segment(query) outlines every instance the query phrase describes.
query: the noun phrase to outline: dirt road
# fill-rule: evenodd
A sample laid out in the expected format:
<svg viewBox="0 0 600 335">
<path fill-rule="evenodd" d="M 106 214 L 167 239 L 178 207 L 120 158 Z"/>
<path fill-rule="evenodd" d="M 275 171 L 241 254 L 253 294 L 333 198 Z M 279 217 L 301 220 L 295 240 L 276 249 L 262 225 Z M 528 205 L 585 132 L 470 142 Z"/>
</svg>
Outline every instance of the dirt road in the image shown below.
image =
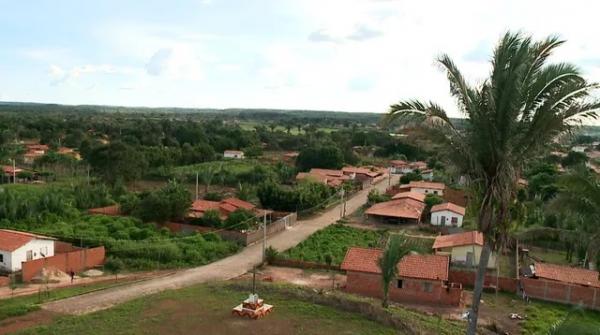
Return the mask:
<svg viewBox="0 0 600 335">
<path fill-rule="evenodd" d="M 262 258 L 262 244 L 258 243 L 244 249 L 239 253 L 207 265 L 176 272 L 172 274 L 125 286 L 117 287 L 91 293 L 45 304 L 42 308 L 50 311 L 69 314 L 79 315 L 109 308 L 113 306 L 139 297 L 170 289 L 175 289 L 206 282 L 225 280 L 237 277 L 245 273 L 261 262 Z M 337 221 L 340 215 L 340 209 L 338 205 L 313 218 L 306 220 L 302 220 L 295 226 L 268 239 L 267 245 L 272 246 L 278 250 L 286 250 L 296 245 L 318 230 Z M 347 213 L 353 212 L 365 203 L 370 189 L 376 188 L 383 192 L 388 187 L 388 180 L 386 179 L 371 188 L 360 191 L 347 201 Z M 392 183 L 398 182 L 395 175 L 392 179 Z"/>
</svg>

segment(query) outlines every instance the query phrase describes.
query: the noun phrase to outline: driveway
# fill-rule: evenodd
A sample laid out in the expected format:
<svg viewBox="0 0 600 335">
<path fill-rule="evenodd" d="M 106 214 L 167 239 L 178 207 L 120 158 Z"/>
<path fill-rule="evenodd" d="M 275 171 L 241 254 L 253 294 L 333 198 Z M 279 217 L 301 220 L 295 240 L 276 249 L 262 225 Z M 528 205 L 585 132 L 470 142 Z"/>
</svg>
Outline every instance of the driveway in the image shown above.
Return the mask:
<svg viewBox="0 0 600 335">
<path fill-rule="evenodd" d="M 227 280 L 237 277 L 247 272 L 262 261 L 262 243 L 258 243 L 245 248 L 236 254 L 212 263 L 202 266 L 179 271 L 174 273 L 125 286 L 121 286 L 44 304 L 42 308 L 50 311 L 68 314 L 81 315 L 104 309 L 147 295 L 170 289 L 175 289 L 207 282 Z M 340 207 L 338 205 L 313 218 L 299 221 L 297 225 L 269 238 L 267 244 L 281 251 L 293 247 L 320 229 L 336 222 L 340 217 Z M 346 214 L 353 212 L 366 203 L 368 193 L 373 187 L 383 191 L 388 187 L 388 178 L 375 185 L 357 193 L 347 201 Z M 392 176 L 392 183 L 397 183 L 397 176 Z"/>
</svg>

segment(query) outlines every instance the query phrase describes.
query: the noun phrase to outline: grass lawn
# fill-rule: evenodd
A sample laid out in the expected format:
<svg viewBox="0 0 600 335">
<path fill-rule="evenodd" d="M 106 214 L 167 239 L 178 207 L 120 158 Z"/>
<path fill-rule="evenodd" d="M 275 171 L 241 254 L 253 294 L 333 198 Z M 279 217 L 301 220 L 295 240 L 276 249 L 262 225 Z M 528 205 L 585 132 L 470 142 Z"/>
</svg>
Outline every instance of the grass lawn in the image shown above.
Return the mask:
<svg viewBox="0 0 600 335">
<path fill-rule="evenodd" d="M 588 311 L 579 311 L 575 308 L 570 306 L 535 300 L 532 301 L 528 304 L 514 295 L 500 292 L 496 298 L 496 294 L 484 293 L 481 313 L 484 318 L 493 319 L 502 330 L 519 329 L 523 335 L 546 334 L 553 325 L 564 318 L 571 312 L 567 325 L 576 324 L 580 327 L 576 332 L 568 333 L 574 335 L 576 334 L 581 335 L 592 334 L 597 335 L 600 328 L 600 312 Z M 521 321 L 509 320 L 510 313 L 517 313 L 526 318 Z"/>
<path fill-rule="evenodd" d="M 335 224 L 329 226 L 314 233 L 310 237 L 293 248 L 283 253 L 283 256 L 288 258 L 323 263 L 325 263 L 325 255 L 329 253 L 332 257 L 332 264 L 339 265 L 345 256 L 347 249 L 352 246 L 373 247 L 378 247 L 381 240 L 385 233 L 384 231 L 365 230 L 346 226 L 339 224 Z"/>
<path fill-rule="evenodd" d="M 566 258 L 566 252 L 561 250 L 546 249 L 535 247 L 530 247 L 529 251 L 529 255 L 536 258 L 543 260 L 545 262 L 549 263 L 567 265 L 572 265 Z M 573 258 L 576 259 L 576 257 Z"/>
<path fill-rule="evenodd" d="M 23 315 L 36 310 L 40 309 L 40 303 L 62 299 L 92 291 L 121 284 L 121 282 L 116 282 L 109 280 L 99 283 L 95 283 L 55 289 L 41 295 L 36 294 L 25 296 L 20 296 L 12 298 L 0 300 L 0 321 L 11 317 Z"/>
<path fill-rule="evenodd" d="M 113 308 L 83 316 L 66 316 L 55 319 L 51 324 L 21 331 L 17 334 L 89 334 L 92 329 L 94 334 L 251 334 L 397 334 L 396 330 L 365 319 L 359 315 L 286 297 L 277 293 L 270 292 L 264 295 L 266 302 L 275 306 L 274 311 L 262 320 L 252 320 L 231 315 L 231 308 L 247 297 L 247 292 L 217 284 L 197 286 L 174 291 L 169 291 L 135 300 Z"/>
</svg>

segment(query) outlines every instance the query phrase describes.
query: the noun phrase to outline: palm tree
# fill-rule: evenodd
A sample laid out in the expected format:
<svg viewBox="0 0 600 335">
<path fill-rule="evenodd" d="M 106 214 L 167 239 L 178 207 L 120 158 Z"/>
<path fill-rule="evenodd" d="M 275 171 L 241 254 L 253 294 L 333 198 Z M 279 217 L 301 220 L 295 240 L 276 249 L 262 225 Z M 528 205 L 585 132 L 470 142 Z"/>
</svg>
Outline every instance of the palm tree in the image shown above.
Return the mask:
<svg viewBox="0 0 600 335">
<path fill-rule="evenodd" d="M 397 264 L 409 251 L 404 246 L 404 238 L 399 235 L 393 235 L 388 241 L 386 248 L 382 256 L 379 260 L 379 264 L 382 274 L 382 284 L 383 294 L 382 307 L 387 308 L 389 304 L 389 288 L 393 279 L 397 277 L 398 271 Z"/>
<path fill-rule="evenodd" d="M 536 156 L 539 151 L 558 136 L 570 131 L 586 117 L 595 117 L 600 104 L 590 99 L 590 91 L 599 86 L 586 81 L 575 66 L 565 63 L 547 64 L 548 57 L 564 42 L 553 36 L 537 42 L 519 33 L 506 33 L 501 39 L 494 52 L 490 77 L 476 86 L 468 84 L 452 60 L 446 54 L 437 59 L 448 78 L 451 94 L 457 101 L 459 110 L 465 117 L 460 126 L 452 122 L 441 106 L 432 102 L 403 101 L 391 106 L 389 113 L 384 120 L 389 123 L 395 120 L 416 126 L 428 134 L 459 173 L 467 177 L 473 205 L 478 211 L 477 220 L 478 228 L 485 236 L 476 278 L 467 334 L 476 334 L 478 312 L 486 267 L 492 250 L 498 250 L 506 240 L 511 220 L 509 209 L 515 198 L 517 180 L 526 161 Z"/>
</svg>

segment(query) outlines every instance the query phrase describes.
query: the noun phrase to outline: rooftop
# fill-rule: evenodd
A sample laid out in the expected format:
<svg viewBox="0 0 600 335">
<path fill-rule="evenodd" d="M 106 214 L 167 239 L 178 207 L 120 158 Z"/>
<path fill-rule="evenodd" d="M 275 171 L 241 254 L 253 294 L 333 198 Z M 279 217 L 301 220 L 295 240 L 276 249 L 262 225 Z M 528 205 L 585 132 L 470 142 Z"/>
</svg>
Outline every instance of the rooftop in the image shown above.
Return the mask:
<svg viewBox="0 0 600 335">
<path fill-rule="evenodd" d="M 441 183 L 434 182 L 418 181 L 412 181 L 408 184 L 409 186 L 410 187 L 432 189 L 444 190 L 446 188 L 445 184 Z"/>
<path fill-rule="evenodd" d="M 546 263 L 536 263 L 534 267 L 534 273 L 538 278 L 542 278 L 552 280 L 575 284 L 592 286 L 596 287 L 600 287 L 599 272 L 580 268 L 576 268 Z"/>
<path fill-rule="evenodd" d="M 447 203 L 444 203 L 432 206 L 431 210 L 432 214 L 433 212 L 444 211 L 450 211 L 463 216 L 465 215 L 465 208 L 463 207 L 450 202 L 445 202 Z"/>
<path fill-rule="evenodd" d="M 426 195 L 422 193 L 412 192 L 408 191 L 410 192 L 402 192 L 398 193 L 391 198 L 394 199 L 399 199 L 408 198 L 422 202 L 424 202 Z"/>
<path fill-rule="evenodd" d="M 11 252 L 16 250 L 23 246 L 32 240 L 37 239 L 54 240 L 54 238 L 44 236 L 30 233 L 11 230 L 4 229 L 0 229 L 0 250 Z"/>
<path fill-rule="evenodd" d="M 439 280 L 448 280 L 448 276 L 449 260 L 448 256 L 434 255 L 406 255 L 398 264 L 398 277 L 407 277 L 420 279 Z M 383 254 L 383 250 L 357 247 L 349 248 L 341 265 L 341 270 L 362 272 L 379 274 L 381 271 L 378 264 L 378 260 Z"/>
<path fill-rule="evenodd" d="M 420 219 L 425 208 L 425 204 L 423 202 L 409 198 L 402 198 L 375 204 L 365 211 L 365 214 L 372 215 L 390 217 L 414 219 Z"/>
<path fill-rule="evenodd" d="M 479 232 L 475 231 L 466 232 L 448 235 L 444 235 L 436 237 L 435 241 L 432 247 L 434 249 L 462 246 L 469 245 L 483 245 L 483 234 Z"/>
</svg>

